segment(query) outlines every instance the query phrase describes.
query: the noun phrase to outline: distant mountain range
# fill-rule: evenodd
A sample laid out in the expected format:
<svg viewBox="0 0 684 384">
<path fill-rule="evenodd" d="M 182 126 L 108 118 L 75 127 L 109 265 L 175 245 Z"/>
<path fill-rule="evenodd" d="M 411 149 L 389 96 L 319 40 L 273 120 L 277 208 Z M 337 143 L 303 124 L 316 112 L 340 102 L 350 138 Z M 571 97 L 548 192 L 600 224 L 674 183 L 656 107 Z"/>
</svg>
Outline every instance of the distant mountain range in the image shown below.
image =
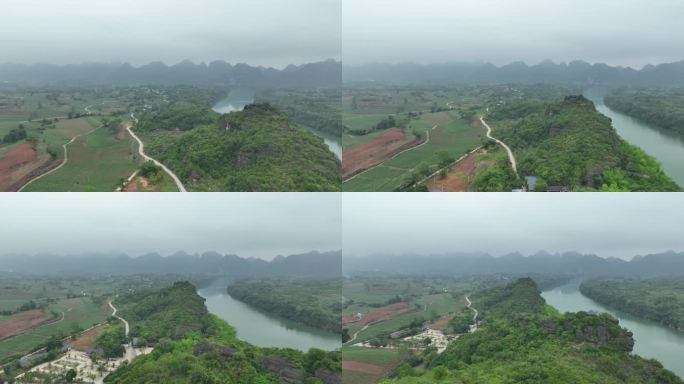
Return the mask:
<svg viewBox="0 0 684 384">
<path fill-rule="evenodd" d="M 684 61 L 646 66 L 639 70 L 622 67 L 616 67 L 600 63 L 592 64 L 582 61 L 573 61 L 569 63 L 555 63 L 551 61 L 545 61 L 535 65 L 528 65 L 523 62 L 515 62 L 502 66 L 496 66 L 490 63 L 452 63 L 421 65 L 413 63 L 391 64 L 369 64 L 361 66 L 343 66 L 343 79 L 344 83 L 363 82 L 377 82 L 401 84 L 418 84 L 423 83 L 446 84 L 477 84 L 481 85 L 504 84 L 531 84 L 542 83 L 595 86 L 684 86 Z"/>
<path fill-rule="evenodd" d="M 47 254 L 27 255 L 13 254 L 0 257 L 0 273 L 16 273 L 30 275 L 87 275 L 94 276 L 148 274 L 166 275 L 171 274 L 211 277 L 250 278 L 285 277 L 289 278 L 326 277 L 339 277 L 341 272 L 341 251 L 323 252 L 312 251 L 308 253 L 277 257 L 270 261 L 254 258 L 243 258 L 236 255 L 224 255 L 214 252 L 190 255 L 184 252 L 180 252 L 164 257 L 156 253 L 150 253 L 136 258 L 125 254 L 97 254 L 61 255 Z"/>
<path fill-rule="evenodd" d="M 215 61 L 208 64 L 203 63 L 197 64 L 187 60 L 174 65 L 167 65 L 161 62 L 155 62 L 136 67 L 126 63 L 93 63 L 66 65 L 40 64 L 0 64 L 0 83 L 37 86 L 49 85 L 60 86 L 92 86 L 96 85 L 121 86 L 148 85 L 191 85 L 263 87 L 303 88 L 318 87 L 339 87 L 341 83 L 342 67 L 340 62 L 332 60 L 305 64 L 297 66 L 291 65 L 281 70 L 272 68 L 256 67 L 245 64 L 230 64 L 224 61 Z"/>
<path fill-rule="evenodd" d="M 364 274 L 383 274 L 470 275 L 499 273 L 522 274 L 554 274 L 580 276 L 622 276 L 645 277 L 668 276 L 684 276 L 684 253 L 669 252 L 636 257 L 629 261 L 616 258 L 603 258 L 599 256 L 574 252 L 558 253 L 539 252 L 533 255 L 525 256 L 519 253 L 512 253 L 498 258 L 485 253 L 463 253 L 423 256 L 410 254 L 402 255 L 373 255 L 365 257 L 344 257 L 343 262 L 343 271 L 345 275 Z"/>
</svg>

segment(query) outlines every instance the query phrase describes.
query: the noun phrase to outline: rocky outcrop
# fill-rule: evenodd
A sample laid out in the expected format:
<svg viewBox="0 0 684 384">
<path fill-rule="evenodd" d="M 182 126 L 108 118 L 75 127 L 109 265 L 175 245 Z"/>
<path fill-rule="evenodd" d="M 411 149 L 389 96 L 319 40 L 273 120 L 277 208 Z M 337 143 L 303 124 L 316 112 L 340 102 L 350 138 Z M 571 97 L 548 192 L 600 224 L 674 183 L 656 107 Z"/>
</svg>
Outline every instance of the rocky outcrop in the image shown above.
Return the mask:
<svg viewBox="0 0 684 384">
<path fill-rule="evenodd" d="M 276 375 L 284 382 L 288 384 L 304 384 L 305 372 L 297 368 L 297 367 L 281 358 L 269 356 L 262 358 L 262 364 L 265 369 Z"/>
<path fill-rule="evenodd" d="M 238 350 L 234 348 L 224 346 L 217 344 L 202 343 L 194 345 L 193 355 L 198 356 L 209 353 L 216 353 L 220 356 L 227 360 L 232 358 Z"/>
</svg>

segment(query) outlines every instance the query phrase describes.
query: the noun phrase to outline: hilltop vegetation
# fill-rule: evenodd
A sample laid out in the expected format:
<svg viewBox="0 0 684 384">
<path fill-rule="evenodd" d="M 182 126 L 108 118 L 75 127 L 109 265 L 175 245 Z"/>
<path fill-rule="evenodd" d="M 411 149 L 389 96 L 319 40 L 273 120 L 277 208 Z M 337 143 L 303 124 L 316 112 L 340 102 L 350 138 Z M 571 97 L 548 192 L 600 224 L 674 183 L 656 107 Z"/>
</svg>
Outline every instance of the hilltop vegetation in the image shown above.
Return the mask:
<svg viewBox="0 0 684 384">
<path fill-rule="evenodd" d="M 629 279 L 591 280 L 582 283 L 580 287 L 582 294 L 602 304 L 634 315 L 643 318 L 658 322 L 673 329 L 684 331 L 684 281 L 680 279 L 670 278 L 666 279 Z"/>
<path fill-rule="evenodd" d="M 341 98 L 340 91 L 335 88 L 333 89 L 305 90 L 303 91 L 292 90 L 275 92 L 271 90 L 258 93 L 255 101 L 258 103 L 268 103 L 286 113 L 296 123 L 310 128 L 314 130 L 326 133 L 337 137 L 341 136 L 343 128 L 339 103 Z"/>
<path fill-rule="evenodd" d="M 500 138 L 511 147 L 516 157 L 520 176 L 538 176 L 538 189 L 545 190 L 544 186 L 562 186 L 575 191 L 677 191 L 681 189 L 662 170 L 655 159 L 619 137 L 608 118 L 596 111 L 592 102 L 581 96 L 570 96 L 562 102 L 553 104 L 521 102 L 497 108 L 491 114 L 494 135 Z M 478 175 L 478 190 L 491 190 L 497 188 L 495 182 L 499 182 L 507 188 L 511 186 L 511 174 L 500 170 L 504 163 L 487 172 L 498 172 L 500 176 L 487 178 L 483 175 Z"/>
<path fill-rule="evenodd" d="M 626 89 L 614 91 L 605 96 L 604 101 L 607 106 L 611 108 L 646 122 L 660 127 L 665 128 L 677 133 L 684 134 L 684 89 L 651 89 L 629 90 Z"/>
<path fill-rule="evenodd" d="M 337 333 L 341 332 L 340 318 L 341 314 L 341 305 L 340 301 L 341 289 L 341 282 L 338 278 L 328 280 L 299 280 L 295 281 L 275 280 L 261 280 L 239 281 L 228 286 L 228 293 L 234 298 L 261 309 L 298 322 L 317 328 Z"/>
<path fill-rule="evenodd" d="M 189 190 L 200 191 L 336 191 L 340 189 L 340 163 L 320 139 L 296 126 L 287 115 L 266 104 L 249 105 L 242 111 L 221 116 L 201 105 L 173 103 L 156 111 L 147 112 L 140 117 L 141 136 L 148 152 L 175 172 Z M 159 124 L 157 116 L 163 116 L 164 124 Z"/>
<path fill-rule="evenodd" d="M 545 304 L 537 285 L 530 279 L 524 278 L 507 286 L 490 289 L 475 296 L 473 306 L 482 312 L 482 328 L 451 343 L 445 352 L 428 362 L 429 369 L 416 369 L 405 363 L 394 371 L 396 379 L 391 381 L 406 384 L 446 382 L 453 383 L 631 383 L 682 383 L 682 380 L 653 360 L 647 360 L 630 353 L 634 342 L 630 333 L 620 327 L 615 319 L 605 314 L 597 315 L 584 312 L 561 314 Z"/>
<path fill-rule="evenodd" d="M 239 340 L 234 329 L 216 316 L 208 314 L 202 298 L 197 294 L 194 286 L 186 282 L 178 282 L 171 287 L 156 291 L 150 291 L 131 296 L 127 300 L 128 304 L 121 315 L 133 317 L 132 327 L 140 334 L 147 337 L 147 342 L 154 347 L 154 351 L 147 355 L 137 357 L 131 364 L 124 364 L 104 380 L 108 383 L 217 383 L 280 383 L 286 380 L 292 383 L 330 383 L 339 382 L 339 373 L 341 369 L 339 352 L 329 352 L 313 349 L 306 353 L 290 349 L 259 348 Z"/>
</svg>

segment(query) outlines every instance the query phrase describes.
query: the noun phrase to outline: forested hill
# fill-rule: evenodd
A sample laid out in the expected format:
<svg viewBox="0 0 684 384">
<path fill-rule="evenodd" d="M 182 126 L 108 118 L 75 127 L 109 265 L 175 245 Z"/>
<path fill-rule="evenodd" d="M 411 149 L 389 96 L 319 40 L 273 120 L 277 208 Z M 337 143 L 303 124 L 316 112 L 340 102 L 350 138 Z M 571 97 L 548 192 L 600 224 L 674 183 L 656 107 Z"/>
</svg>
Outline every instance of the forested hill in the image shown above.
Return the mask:
<svg viewBox="0 0 684 384">
<path fill-rule="evenodd" d="M 675 133 L 684 134 L 684 88 L 677 89 L 641 89 L 635 90 L 626 89 L 616 90 L 611 92 L 605 96 L 604 101 L 607 106 L 618 111 L 636 118 L 645 122 L 651 124 L 670 130 Z"/>
<path fill-rule="evenodd" d="M 600 63 L 592 64 L 582 61 L 573 61 L 569 63 L 555 63 L 548 60 L 534 65 L 528 65 L 522 62 L 515 62 L 502 66 L 496 66 L 490 63 L 467 63 L 461 62 L 423 65 L 413 63 L 391 64 L 370 64 L 362 66 L 345 66 L 343 70 L 344 83 L 363 82 L 381 82 L 399 84 L 476 84 L 480 85 L 499 84 L 537 84 L 542 83 L 587 86 L 601 85 L 606 86 L 684 86 L 684 61 L 647 66 L 639 70 L 621 67 L 614 67 Z"/>
<path fill-rule="evenodd" d="M 286 382 L 296 384 L 312 383 L 339 384 L 341 367 L 339 352 L 329 352 L 313 349 L 306 353 L 289 349 L 259 348 L 238 339 L 234 328 L 216 316 L 208 314 L 204 301 L 196 292 L 196 288 L 187 282 L 177 282 L 173 286 L 159 291 L 139 292 L 116 300 L 116 304 L 122 307 L 121 315 L 129 320 L 131 327 L 131 337 L 137 337 L 139 342 L 155 348 L 150 354 L 137 357 L 131 364 L 125 364 L 104 379 L 106 383 L 230 383 L 261 384 Z"/>
<path fill-rule="evenodd" d="M 604 258 L 594 255 L 574 252 L 556 253 L 540 252 L 527 256 L 517 253 L 513 253 L 498 257 L 483 253 L 453 253 L 437 255 L 394 254 L 359 257 L 345 256 L 343 266 L 344 274 L 372 274 L 378 271 L 391 275 L 411 274 L 452 275 L 465 275 L 498 273 L 521 274 L 544 274 L 582 276 L 684 276 L 684 252 L 678 253 L 670 251 L 665 253 L 634 257 L 631 261 L 615 258 Z"/>
<path fill-rule="evenodd" d="M 272 68 L 254 67 L 247 64 L 232 64 L 222 61 L 215 61 L 208 64 L 202 63 L 196 64 L 187 60 L 174 65 L 167 65 L 161 62 L 154 62 L 138 67 L 123 63 L 96 63 L 65 65 L 39 64 L 30 65 L 16 64 L 0 64 L 0 83 L 7 82 L 14 84 L 38 86 L 43 85 L 66 86 L 107 85 L 116 86 L 151 85 L 194 85 L 217 86 L 245 86 L 257 88 L 296 88 L 339 87 L 341 83 L 341 63 L 333 60 L 306 64 L 297 66 L 293 65 L 281 70 Z"/>
<path fill-rule="evenodd" d="M 320 253 L 313 251 L 308 253 L 277 257 L 271 261 L 253 258 L 243 258 L 236 255 L 224 255 L 214 252 L 192 255 L 180 252 L 164 257 L 155 252 L 137 257 L 131 257 L 125 254 L 107 254 L 87 253 L 76 255 L 63 255 L 49 254 L 27 255 L 14 254 L 2 256 L 0 268 L 4 271 L 30 275 L 101 275 L 168 274 L 239 278 L 244 277 L 264 278 L 262 277 L 313 278 L 339 277 L 341 266 L 341 251 L 336 251 Z"/>
<path fill-rule="evenodd" d="M 606 306 L 643 318 L 657 322 L 684 333 L 684 280 L 677 278 L 659 278 L 657 279 L 593 279 L 582 283 L 580 287 L 582 294 Z"/>
<path fill-rule="evenodd" d="M 167 166 L 181 179 L 189 191 L 313 191 L 338 191 L 341 186 L 341 166 L 339 161 L 320 138 L 299 127 L 284 113 L 277 110 L 268 104 L 253 104 L 246 106 L 244 110 L 223 115 L 217 114 L 206 107 L 187 103 L 174 103 L 142 114 L 135 128 L 144 142 L 146 151 L 153 157 Z"/>
<path fill-rule="evenodd" d="M 514 103 L 493 109 L 488 119 L 493 128 L 494 135 L 508 144 L 515 154 L 520 176 L 536 176 L 538 188 L 545 190 L 543 186 L 562 186 L 572 190 L 632 191 L 680 191 L 679 186 L 664 173 L 655 159 L 621 138 L 612 126 L 610 119 L 598 112 L 591 101 L 582 96 L 569 96 L 559 103 L 540 104 L 537 111 L 527 103 Z M 521 108 L 529 112 L 514 124 L 506 124 L 506 119 L 517 119 Z M 478 190 L 482 186 L 478 179 Z"/>
<path fill-rule="evenodd" d="M 496 288 L 471 295 L 473 306 L 481 312 L 482 319 L 479 330 L 465 335 L 452 342 L 444 353 L 427 360 L 428 369 L 424 370 L 404 366 L 395 371 L 399 377 L 395 381 L 402 384 L 445 382 L 458 384 L 473 383 L 521 383 L 538 384 L 546 383 L 665 384 L 684 383 L 675 374 L 663 368 L 657 361 L 644 359 L 631 353 L 634 342 L 631 333 L 620 327 L 618 321 L 606 314 L 591 314 L 584 312 L 562 314 L 546 304 L 534 282 L 529 279 L 522 279 L 505 287 Z"/>
<path fill-rule="evenodd" d="M 231 297 L 263 310 L 300 323 L 335 333 L 341 333 L 341 305 L 340 300 L 342 288 L 341 277 L 324 280 L 279 280 L 267 279 L 238 281 L 228 286 L 227 290 Z"/>
</svg>

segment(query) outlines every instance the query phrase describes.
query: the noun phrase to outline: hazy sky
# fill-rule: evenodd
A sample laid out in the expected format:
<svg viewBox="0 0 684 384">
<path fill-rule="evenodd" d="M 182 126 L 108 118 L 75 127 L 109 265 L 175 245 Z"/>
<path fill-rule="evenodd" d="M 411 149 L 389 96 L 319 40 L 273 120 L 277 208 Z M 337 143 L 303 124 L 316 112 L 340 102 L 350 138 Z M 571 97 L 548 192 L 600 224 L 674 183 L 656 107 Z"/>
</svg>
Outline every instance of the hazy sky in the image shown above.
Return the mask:
<svg viewBox="0 0 684 384">
<path fill-rule="evenodd" d="M 324 251 L 340 249 L 341 198 L 339 194 L 313 193 L 220 193 L 166 194 L 69 193 L 12 194 L 7 192 L 0 200 L 3 223 L 0 239 L 0 253 L 38 253 L 125 252 L 135 257 L 148 252 L 158 252 L 164 256 L 179 250 L 190 252 L 216 251 L 222 253 L 234 253 L 244 257 L 259 257 L 269 259 L 280 254 L 285 255 L 315 250 Z"/>
<path fill-rule="evenodd" d="M 171 64 L 188 58 L 198 62 L 222 59 L 233 63 L 240 62 L 277 67 L 332 58 L 340 60 L 341 40 L 341 0 L 69 0 L 3 0 L 0 15 L 0 62 L 30 63 L 37 62 L 63 63 L 124 61 L 137 65 L 160 60 Z"/>
<path fill-rule="evenodd" d="M 557 62 L 581 59 L 591 62 L 604 62 L 614 65 L 641 67 L 645 64 L 684 60 L 684 22 L 684 1 L 678 0 L 429 0 L 425 1 L 405 0 L 343 0 L 343 56 L 346 64 L 355 65 L 370 62 L 412 62 L 427 63 L 454 61 L 485 61 L 502 64 L 520 60 L 533 64 L 549 58 Z"/>
<path fill-rule="evenodd" d="M 574 251 L 596 254 L 603 257 L 609 256 L 627 258 L 640 254 L 658 253 L 669 250 L 684 251 L 684 198 L 683 194 L 648 193 L 599 194 L 595 193 L 540 194 L 530 193 L 473 194 L 443 193 L 423 194 L 374 193 L 370 194 L 343 194 L 343 251 L 345 255 L 358 256 L 374 253 L 407 253 L 430 254 L 434 253 L 483 251 L 497 256 L 517 251 L 528 255 L 543 249 L 552 252 Z"/>
</svg>

